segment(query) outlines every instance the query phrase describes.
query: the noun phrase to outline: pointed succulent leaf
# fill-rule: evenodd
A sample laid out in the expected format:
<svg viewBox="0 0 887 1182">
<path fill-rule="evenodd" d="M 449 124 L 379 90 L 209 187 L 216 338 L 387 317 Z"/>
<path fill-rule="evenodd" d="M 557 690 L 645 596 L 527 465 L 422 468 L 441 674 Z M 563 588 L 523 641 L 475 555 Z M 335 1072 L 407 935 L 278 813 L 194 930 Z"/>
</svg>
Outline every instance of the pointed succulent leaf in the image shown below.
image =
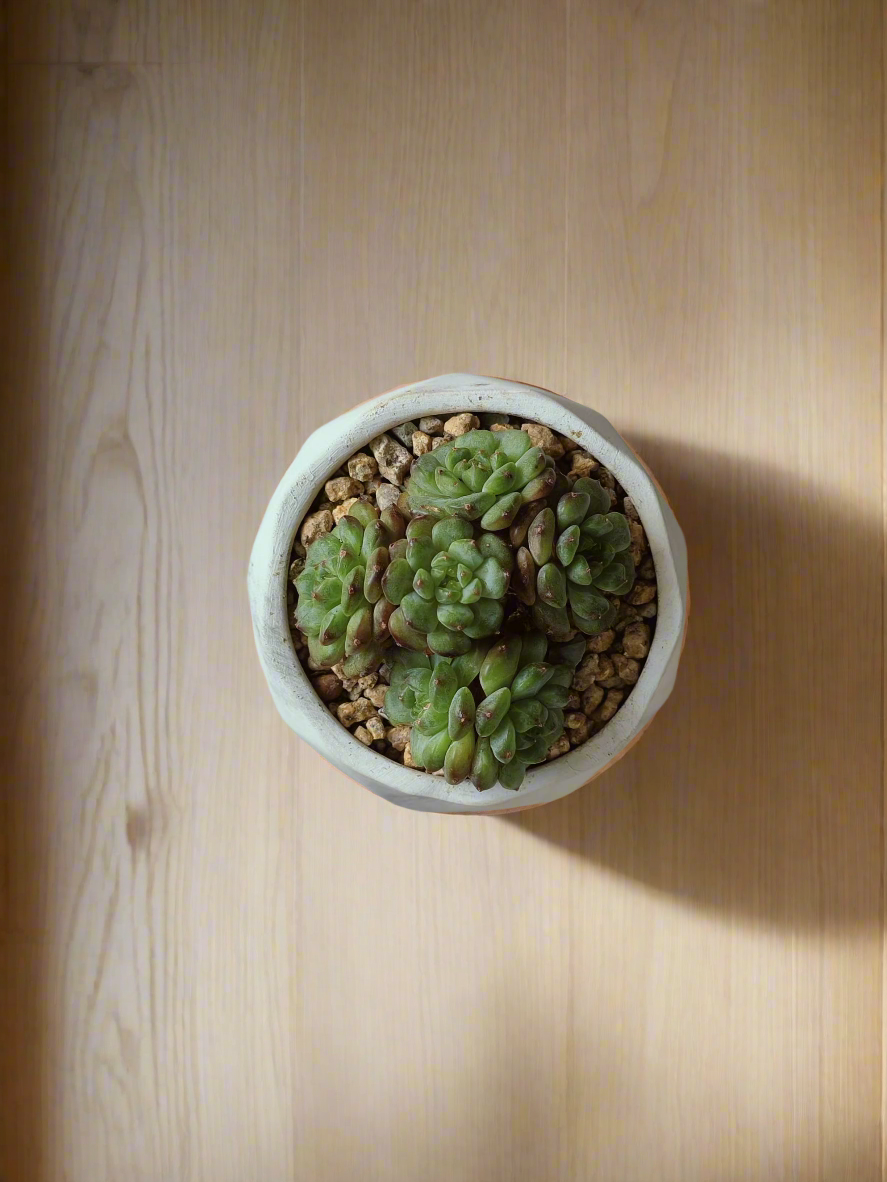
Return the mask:
<svg viewBox="0 0 887 1182">
<path fill-rule="evenodd" d="M 397 607 L 388 620 L 388 626 L 390 634 L 399 646 L 424 652 L 427 646 L 427 639 L 425 634 L 412 627 L 406 620 L 401 607 Z"/>
<path fill-rule="evenodd" d="M 515 757 L 517 749 L 516 731 L 514 725 L 507 715 L 490 737 L 490 743 L 493 753 L 500 764 L 507 764 Z"/>
<path fill-rule="evenodd" d="M 328 644 L 321 643 L 318 635 L 307 634 L 308 640 L 309 653 L 313 660 L 321 667 L 330 668 L 344 658 L 345 646 L 345 638 L 344 634 Z"/>
<path fill-rule="evenodd" d="M 584 520 L 587 514 L 590 502 L 589 494 L 574 489 L 559 498 L 556 511 L 557 523 L 559 530 L 564 530 L 571 526 L 578 525 Z"/>
<path fill-rule="evenodd" d="M 385 596 L 389 601 L 399 606 L 406 595 L 412 591 L 414 572 L 408 561 L 404 558 L 395 558 L 390 564 L 382 577 L 382 589 Z"/>
<path fill-rule="evenodd" d="M 539 512 L 530 525 L 527 539 L 528 547 L 537 566 L 544 566 L 552 557 L 556 525 L 554 512 L 549 508 L 545 508 Z"/>
<path fill-rule="evenodd" d="M 533 618 L 535 626 L 553 639 L 567 639 L 573 630 L 566 608 L 557 608 L 537 600 L 533 607 Z"/>
<path fill-rule="evenodd" d="M 539 701 L 532 698 L 520 701 L 513 701 L 509 713 L 518 735 L 522 735 L 534 728 L 542 727 L 547 717 L 547 708 Z"/>
<path fill-rule="evenodd" d="M 442 604 L 435 607 L 435 618 L 444 628 L 454 631 L 460 632 L 471 626 L 475 617 L 471 605 L 467 604 Z M 429 627 L 429 631 L 434 629 Z"/>
<path fill-rule="evenodd" d="M 519 669 L 531 664 L 544 661 L 549 644 L 547 638 L 542 632 L 528 632 L 521 637 L 522 644 L 519 665 Z"/>
<path fill-rule="evenodd" d="M 575 524 L 566 528 L 559 536 L 556 544 L 555 551 L 558 561 L 565 567 L 569 567 L 576 556 L 581 540 L 581 535 L 579 526 Z"/>
<path fill-rule="evenodd" d="M 426 734 L 417 730 L 417 725 L 414 725 L 411 734 L 410 745 L 412 757 L 414 762 L 429 772 L 441 770 L 444 766 L 447 752 L 450 746 L 449 736 L 445 728 L 434 734 Z"/>
<path fill-rule="evenodd" d="M 523 498 L 520 492 L 515 492 L 499 497 L 491 508 L 481 517 L 480 524 L 483 529 L 493 531 L 507 528 L 513 520 L 523 503 Z"/>
<path fill-rule="evenodd" d="M 589 503 L 588 514 L 600 514 L 609 511 L 611 503 L 609 492 L 601 484 L 598 480 L 588 477 L 584 477 L 577 480 L 572 487 L 574 491 L 584 493 L 589 496 Z"/>
<path fill-rule="evenodd" d="M 515 791 L 520 788 L 526 776 L 527 766 L 523 761 L 514 758 L 510 763 L 500 766 L 498 775 L 499 781 L 504 788 Z"/>
<path fill-rule="evenodd" d="M 470 649 L 471 641 L 466 634 L 449 630 L 445 628 L 440 628 L 428 633 L 426 638 L 427 646 L 435 653 L 447 656 L 457 656 L 465 653 Z"/>
<path fill-rule="evenodd" d="M 555 672 L 554 666 L 540 662 L 527 665 L 516 674 L 511 685 L 511 692 L 513 700 L 535 697 L 539 692 L 551 679 Z"/>
<path fill-rule="evenodd" d="M 483 491 L 498 496 L 514 491 L 518 477 L 518 470 L 515 464 L 511 462 L 507 462 L 495 469 L 487 479 L 483 487 Z"/>
<path fill-rule="evenodd" d="M 492 635 L 500 630 L 504 617 L 504 609 L 501 603 L 493 600 L 481 598 L 474 606 L 474 623 L 464 629 L 464 635 L 475 640 L 484 638 Z"/>
<path fill-rule="evenodd" d="M 450 702 L 448 716 L 448 729 L 450 737 L 454 742 L 460 739 L 469 731 L 474 732 L 474 726 L 476 710 L 473 695 L 467 685 L 455 690 Z"/>
<path fill-rule="evenodd" d="M 499 776 L 499 765 L 492 752 L 489 739 L 481 737 L 477 741 L 470 774 L 472 783 L 478 791 L 485 791 L 493 787 Z"/>
<path fill-rule="evenodd" d="M 364 648 L 371 642 L 373 635 L 373 612 L 369 604 L 365 604 L 355 611 L 348 621 L 346 632 L 346 644 L 345 653 L 349 656 L 358 649 Z"/>
<path fill-rule="evenodd" d="M 566 572 L 568 580 L 580 586 L 590 586 L 593 580 L 593 570 L 587 558 L 583 554 L 579 554 L 568 564 Z"/>
<path fill-rule="evenodd" d="M 487 696 L 502 687 L 510 684 L 518 668 L 521 654 L 521 638 L 517 636 L 504 637 L 492 645 L 488 651 L 480 671 L 480 680 L 483 691 Z"/>
<path fill-rule="evenodd" d="M 475 751 L 476 737 L 474 729 L 469 729 L 457 739 L 451 741 L 445 755 L 444 766 L 445 778 L 448 784 L 455 785 L 465 780 L 471 771 Z"/>
<path fill-rule="evenodd" d="M 553 562 L 549 562 L 540 569 L 537 575 L 537 597 L 547 604 L 556 608 L 562 608 L 566 606 L 567 600 L 567 581 L 562 569 Z"/>
<path fill-rule="evenodd" d="M 635 579 L 635 568 L 633 560 L 628 553 L 620 553 L 618 558 L 605 567 L 595 580 L 595 585 L 603 590 L 616 595 L 625 595 L 631 588 Z"/>
<path fill-rule="evenodd" d="M 481 643 L 473 643 L 467 652 L 453 659 L 452 663 L 457 675 L 460 687 L 469 686 L 478 676 L 486 651 L 486 646 Z"/>
<path fill-rule="evenodd" d="M 319 639 L 322 644 L 327 645 L 344 636 L 346 632 L 349 618 L 347 614 L 342 608 L 337 606 L 325 615 L 319 633 Z"/>
<path fill-rule="evenodd" d="M 483 737 L 489 737 L 497 730 L 508 714 L 511 704 L 511 693 L 508 686 L 503 686 L 481 701 L 476 708 L 475 723 L 475 728 L 478 734 Z"/>
<path fill-rule="evenodd" d="M 430 703 L 433 709 L 439 711 L 448 710 L 452 699 L 459 687 L 457 674 L 450 662 L 440 661 L 432 672 L 429 685 Z"/>
</svg>

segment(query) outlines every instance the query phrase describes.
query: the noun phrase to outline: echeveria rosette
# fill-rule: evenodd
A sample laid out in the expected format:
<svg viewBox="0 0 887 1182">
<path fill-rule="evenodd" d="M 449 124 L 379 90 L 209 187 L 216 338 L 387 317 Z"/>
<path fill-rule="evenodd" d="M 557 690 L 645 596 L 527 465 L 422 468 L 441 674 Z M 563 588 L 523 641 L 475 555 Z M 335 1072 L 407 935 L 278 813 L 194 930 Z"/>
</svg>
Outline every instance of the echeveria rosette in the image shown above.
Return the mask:
<svg viewBox="0 0 887 1182">
<path fill-rule="evenodd" d="M 389 565 L 389 545 L 404 533 L 404 520 L 395 508 L 381 514 L 373 505 L 358 502 L 330 533 L 312 542 L 307 551 L 305 568 L 295 584 L 298 595 L 295 622 L 307 639 L 311 657 L 322 667 L 331 667 L 343 660 L 345 676 L 359 677 L 377 668 L 383 658 L 383 643 L 388 637 L 388 620 L 395 607 L 383 596 L 382 577 Z"/>
<path fill-rule="evenodd" d="M 527 544 L 536 565 L 536 600 L 533 609 L 535 625 L 556 638 L 576 629 L 588 635 L 595 635 L 612 625 L 616 618 L 617 606 L 601 592 L 614 596 L 626 595 L 635 581 L 635 565 L 630 553 L 631 537 L 628 520 L 622 513 L 610 512 L 610 494 L 595 479 L 581 478 L 575 482 L 571 491 L 560 497 L 554 510 L 545 507 L 534 519 L 528 531 Z"/>
<path fill-rule="evenodd" d="M 557 475 L 552 458 L 533 445 L 526 432 L 510 429 L 499 432 L 480 430 L 471 431 L 421 457 L 413 467 L 406 489 L 412 511 L 441 518 L 453 516 L 473 521 L 479 519 L 481 528 L 492 532 L 509 527 L 523 504 L 546 497 L 555 486 Z"/>
<path fill-rule="evenodd" d="M 381 583 L 385 596 L 396 608 L 388 622 L 391 635 L 402 647 L 454 657 L 471 650 L 472 641 L 493 635 L 500 629 L 504 618 L 503 601 L 514 561 L 510 547 L 493 533 L 477 532 L 471 522 L 455 516 L 436 521 L 430 517 L 416 517 L 407 526 L 405 545 L 398 542 Z"/>
<path fill-rule="evenodd" d="M 469 686 L 477 677 L 485 652 L 485 646 L 472 645 L 467 653 L 455 658 L 401 650 L 392 658 L 390 687 L 386 693 L 384 711 L 394 725 L 411 725 L 410 748 L 413 762 L 430 773 L 443 769 L 448 784 L 459 784 L 472 770 L 477 739 L 475 729 L 475 699 Z"/>
<path fill-rule="evenodd" d="M 550 747 L 564 732 L 564 712 L 575 667 L 585 651 L 585 640 L 549 648 L 548 638 L 540 632 L 503 638 L 489 649 L 479 672 L 480 683 L 485 696 L 475 709 L 475 728 L 478 738 L 471 771 L 472 782 L 479 791 L 490 789 L 497 781 L 509 790 L 519 789 L 530 766 L 544 761 Z"/>
</svg>

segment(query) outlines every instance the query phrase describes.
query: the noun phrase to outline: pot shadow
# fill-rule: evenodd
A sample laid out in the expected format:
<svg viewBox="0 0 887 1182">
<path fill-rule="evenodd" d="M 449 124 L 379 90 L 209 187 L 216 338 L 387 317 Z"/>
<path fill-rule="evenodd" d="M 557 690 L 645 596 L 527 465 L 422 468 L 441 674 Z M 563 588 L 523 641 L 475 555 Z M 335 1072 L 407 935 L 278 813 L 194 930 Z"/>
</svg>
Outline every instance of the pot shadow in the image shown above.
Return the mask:
<svg viewBox="0 0 887 1182">
<path fill-rule="evenodd" d="M 807 482 L 759 462 L 643 436 L 634 441 L 666 491 L 688 539 L 692 603 L 687 643 L 674 693 L 640 743 L 605 775 L 561 801 L 503 819 L 607 869 L 702 909 L 743 915 L 774 926 L 819 928 L 879 923 L 881 914 L 882 734 L 882 537 L 880 516 L 840 499 L 823 480 Z"/>
</svg>

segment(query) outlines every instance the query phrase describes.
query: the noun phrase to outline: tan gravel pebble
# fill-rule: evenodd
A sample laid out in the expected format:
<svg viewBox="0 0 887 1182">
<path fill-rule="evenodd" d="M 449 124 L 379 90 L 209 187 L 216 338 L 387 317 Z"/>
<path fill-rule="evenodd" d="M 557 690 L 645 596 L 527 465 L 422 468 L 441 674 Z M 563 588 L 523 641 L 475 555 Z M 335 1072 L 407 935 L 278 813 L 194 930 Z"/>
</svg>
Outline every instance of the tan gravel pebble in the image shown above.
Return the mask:
<svg viewBox="0 0 887 1182">
<path fill-rule="evenodd" d="M 604 694 L 603 688 L 597 685 L 594 685 L 582 695 L 582 708 L 587 716 L 591 716 L 603 700 Z"/>
<path fill-rule="evenodd" d="M 444 422 L 444 431 L 454 437 L 460 436 L 480 427 L 480 420 L 476 415 L 465 412 L 451 417 Z"/>
<path fill-rule="evenodd" d="M 333 502 L 340 502 L 360 495 L 363 491 L 363 483 L 349 476 L 332 479 L 326 482 L 324 488 L 327 498 Z"/>
<path fill-rule="evenodd" d="M 612 629 L 608 629 L 595 636 L 588 639 L 586 647 L 588 653 L 602 653 L 609 649 L 615 640 L 615 633 Z"/>
<path fill-rule="evenodd" d="M 655 618 L 659 609 L 655 600 L 645 604 L 638 608 L 638 613 L 641 618 L 648 619 Z"/>
<path fill-rule="evenodd" d="M 654 599 L 656 595 L 656 585 L 638 581 L 635 585 L 630 593 L 628 598 L 631 605 L 639 606 L 648 603 Z"/>
<path fill-rule="evenodd" d="M 626 516 L 631 520 L 639 523 L 640 521 L 639 515 L 633 499 L 627 495 L 623 501 L 623 510 Z"/>
<path fill-rule="evenodd" d="M 337 707 L 337 714 L 340 722 L 347 727 L 365 721 L 376 713 L 374 706 L 366 698 L 360 697 L 354 701 L 344 702 Z"/>
<path fill-rule="evenodd" d="M 640 671 L 639 663 L 636 659 L 620 654 L 614 654 L 612 658 L 614 667 L 618 676 L 628 685 L 632 685 L 636 683 L 638 679 Z"/>
<path fill-rule="evenodd" d="M 411 749 L 409 741 L 403 749 L 403 760 L 404 766 L 412 768 L 418 768 L 412 757 Z"/>
<path fill-rule="evenodd" d="M 434 416 L 426 416 L 419 419 L 419 430 L 429 435 L 437 435 L 444 431 L 444 422 L 440 417 Z"/>
<path fill-rule="evenodd" d="M 367 719 L 366 727 L 374 741 L 382 740 L 385 736 L 385 727 L 383 721 L 377 716 Z"/>
<path fill-rule="evenodd" d="M 631 537 L 630 554 L 635 563 L 638 564 L 642 561 L 648 547 L 645 531 L 640 523 L 629 519 L 628 523 Z"/>
<path fill-rule="evenodd" d="M 378 473 L 378 466 L 374 457 L 365 453 L 358 453 L 348 460 L 347 467 L 348 475 L 358 481 L 365 482 L 373 478 Z"/>
<path fill-rule="evenodd" d="M 323 674 L 312 681 L 313 687 L 323 701 L 328 702 L 335 700 L 341 693 L 342 688 L 341 683 L 334 673 L 329 672 Z"/>
<path fill-rule="evenodd" d="M 411 727 L 407 725 L 390 727 L 386 732 L 386 738 L 393 748 L 399 751 L 404 751 L 409 744 Z"/>
<path fill-rule="evenodd" d="M 432 451 L 446 443 L 451 441 L 454 437 L 449 434 L 442 434 L 444 435 L 439 435 L 433 438 L 432 443 Z"/>
<path fill-rule="evenodd" d="M 566 734 L 563 734 L 552 744 L 547 753 L 546 759 L 550 761 L 570 751 L 570 743 Z"/>
<path fill-rule="evenodd" d="M 300 532 L 300 540 L 304 546 L 308 546 L 315 540 L 331 532 L 335 524 L 332 512 L 328 510 L 322 510 L 308 516 L 303 523 Z"/>
<path fill-rule="evenodd" d="M 568 728 L 566 732 L 566 736 L 571 746 L 575 748 L 588 740 L 590 729 L 590 724 L 589 720 L 584 713 L 580 713 L 576 716 L 581 720 L 576 725 Z"/>
<path fill-rule="evenodd" d="M 377 462 L 380 473 L 393 484 L 398 485 L 403 483 L 408 475 L 414 458 L 410 452 L 401 444 L 389 435 L 384 434 L 371 441 L 370 448 Z"/>
<path fill-rule="evenodd" d="M 548 455 L 556 460 L 564 455 L 564 448 L 557 435 L 549 428 L 539 424 L 523 423 L 520 429 L 528 434 L 534 446 L 538 446 Z"/>
<path fill-rule="evenodd" d="M 289 570 L 289 578 L 292 583 L 296 581 L 304 569 L 305 563 L 304 558 L 296 558 L 291 562 Z"/>
<path fill-rule="evenodd" d="M 418 424 L 412 421 L 409 421 L 391 429 L 393 434 L 407 449 L 411 446 L 413 433 L 419 430 Z"/>
<path fill-rule="evenodd" d="M 426 454 L 432 450 L 432 439 L 429 434 L 420 430 L 413 432 L 412 441 L 412 450 L 416 456 L 421 456 Z"/>
<path fill-rule="evenodd" d="M 364 695 L 378 710 L 384 706 L 384 702 L 388 687 L 384 684 L 380 684 L 365 691 Z"/>
<path fill-rule="evenodd" d="M 641 620 L 630 624 L 626 629 L 623 638 L 623 651 L 626 656 L 641 659 L 646 658 L 649 653 L 650 645 L 650 627 Z"/>
<path fill-rule="evenodd" d="M 571 683 L 573 688 L 580 692 L 588 689 L 598 677 L 601 658 L 597 653 L 587 653 L 576 669 Z"/>
<path fill-rule="evenodd" d="M 344 516 L 347 516 L 351 508 L 358 503 L 359 497 L 350 497 L 334 508 L 333 513 L 334 520 L 338 523 Z"/>
<path fill-rule="evenodd" d="M 569 475 L 574 478 L 589 477 L 597 472 L 599 466 L 596 460 L 586 452 L 581 450 L 574 451 L 570 458 L 570 466 Z"/>
<path fill-rule="evenodd" d="M 601 723 L 606 723 L 615 715 L 624 698 L 624 691 L 620 689 L 610 689 L 607 694 L 606 697 L 600 707 L 594 712 L 594 720 Z"/>
<path fill-rule="evenodd" d="M 380 513 L 396 504 L 401 494 L 401 489 L 394 484 L 384 483 L 377 488 L 376 497 L 376 503 Z"/>
<path fill-rule="evenodd" d="M 357 738 L 360 742 L 369 747 L 373 741 L 373 736 L 366 726 L 357 726 L 353 732 L 355 738 Z"/>
</svg>

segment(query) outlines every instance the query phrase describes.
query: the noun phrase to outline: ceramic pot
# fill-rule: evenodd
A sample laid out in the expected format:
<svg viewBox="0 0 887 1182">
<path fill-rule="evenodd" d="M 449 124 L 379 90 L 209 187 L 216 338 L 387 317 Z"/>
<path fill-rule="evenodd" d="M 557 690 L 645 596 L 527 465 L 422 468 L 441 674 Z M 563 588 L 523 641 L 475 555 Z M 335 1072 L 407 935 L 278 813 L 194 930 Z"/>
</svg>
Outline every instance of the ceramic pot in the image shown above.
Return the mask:
<svg viewBox="0 0 887 1182">
<path fill-rule="evenodd" d="M 600 774 L 637 740 L 673 689 L 686 629 L 689 598 L 685 540 L 673 512 L 642 461 L 601 414 L 551 392 L 512 381 L 454 373 L 405 386 L 360 405 L 319 428 L 305 442 L 272 497 L 254 543 L 248 574 L 249 599 L 258 654 L 274 701 L 285 722 L 331 764 L 374 793 L 404 807 L 432 812 L 490 814 L 543 804 L 565 796 Z M 335 470 L 375 437 L 404 421 L 465 411 L 508 413 L 519 421 L 536 421 L 572 438 L 610 470 L 633 499 L 647 534 L 658 578 L 658 614 L 653 642 L 639 680 L 614 718 L 593 738 L 555 761 L 530 768 L 521 789 L 515 793 L 498 785 L 480 794 L 469 781 L 450 787 L 442 777 L 408 768 L 363 745 L 335 720 L 313 689 L 293 650 L 287 616 L 287 578 L 293 540 L 318 491 Z"/>
</svg>

